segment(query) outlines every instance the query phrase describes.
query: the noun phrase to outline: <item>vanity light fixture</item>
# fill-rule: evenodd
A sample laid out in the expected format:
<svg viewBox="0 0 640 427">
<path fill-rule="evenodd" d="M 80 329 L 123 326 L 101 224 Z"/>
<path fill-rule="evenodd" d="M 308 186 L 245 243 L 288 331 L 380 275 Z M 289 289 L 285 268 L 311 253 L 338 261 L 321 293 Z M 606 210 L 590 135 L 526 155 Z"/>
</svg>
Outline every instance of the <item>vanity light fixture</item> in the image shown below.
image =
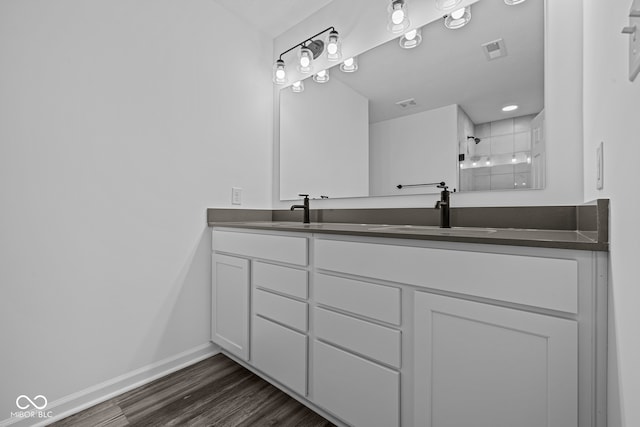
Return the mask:
<svg viewBox="0 0 640 427">
<path fill-rule="evenodd" d="M 516 5 L 524 2 L 526 0 L 504 0 L 504 3 L 511 6 L 512 5 Z"/>
<path fill-rule="evenodd" d="M 313 80 L 318 83 L 325 83 L 329 81 L 329 74 L 328 70 L 325 69 L 320 71 L 313 76 Z"/>
<path fill-rule="evenodd" d="M 407 32 L 399 39 L 399 43 L 402 48 L 409 49 L 413 48 L 417 46 L 421 43 L 422 39 L 421 34 L 421 28 L 417 28 L 411 30 Z"/>
<path fill-rule="evenodd" d="M 357 58 L 358 57 L 352 57 L 344 60 L 340 65 L 340 69 L 341 71 L 351 73 L 349 72 L 354 72 L 358 69 Z"/>
<path fill-rule="evenodd" d="M 459 5 L 461 1 L 462 0 L 435 0 L 436 6 L 439 10 L 447 11 L 452 9 Z"/>
<path fill-rule="evenodd" d="M 455 10 L 448 15 L 444 16 L 444 24 L 447 28 L 452 29 L 457 29 L 461 28 L 470 22 L 471 18 L 471 6 L 466 7 Z"/>
<path fill-rule="evenodd" d="M 283 60 L 280 59 L 275 62 L 273 69 L 273 82 L 280 85 L 286 83 L 286 75 L 285 64 Z"/>
<path fill-rule="evenodd" d="M 397 34 L 404 32 L 408 28 L 410 23 L 409 21 L 407 7 L 405 0 L 391 0 L 388 10 L 389 14 L 388 17 L 388 28 L 392 33 Z"/>
<path fill-rule="evenodd" d="M 313 60 L 317 59 L 325 50 L 325 42 L 315 38 L 329 31 L 330 31 L 326 45 L 327 59 L 331 61 L 338 61 L 341 56 L 341 42 L 338 31 L 333 27 L 329 27 L 282 52 L 274 64 L 273 79 L 274 83 L 279 84 L 285 84 L 287 81 L 286 77 L 285 64 L 282 56 L 299 47 L 297 68 L 302 74 L 307 74 L 313 72 Z"/>
<path fill-rule="evenodd" d="M 502 110 L 504 112 L 509 112 L 517 110 L 519 107 L 519 106 L 515 104 L 511 104 L 503 107 Z"/>
<path fill-rule="evenodd" d="M 304 85 L 303 81 L 296 81 L 298 82 L 294 82 L 291 87 L 293 92 L 298 93 L 303 92 L 304 90 Z"/>
</svg>

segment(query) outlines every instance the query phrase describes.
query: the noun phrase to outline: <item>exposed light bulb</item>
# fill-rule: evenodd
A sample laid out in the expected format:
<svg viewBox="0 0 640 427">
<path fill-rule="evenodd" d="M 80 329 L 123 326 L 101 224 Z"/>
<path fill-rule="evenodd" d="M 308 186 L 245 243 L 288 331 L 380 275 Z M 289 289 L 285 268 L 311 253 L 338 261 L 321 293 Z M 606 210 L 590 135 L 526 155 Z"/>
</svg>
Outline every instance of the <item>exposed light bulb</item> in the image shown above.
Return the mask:
<svg viewBox="0 0 640 427">
<path fill-rule="evenodd" d="M 351 57 L 349 58 L 348 58 L 340 64 L 340 70 L 344 72 L 355 72 L 358 68 L 357 61 L 356 57 Z"/>
<path fill-rule="evenodd" d="M 327 41 L 326 47 L 327 53 L 327 59 L 330 61 L 338 61 L 341 57 L 341 49 L 340 44 L 341 44 L 338 32 L 334 30 L 332 30 L 329 35 Z"/>
<path fill-rule="evenodd" d="M 401 33 L 406 30 L 409 26 L 409 20 L 408 16 L 407 7 L 405 0 L 392 0 L 390 4 L 388 9 L 389 13 L 388 20 L 388 28 L 392 33 L 397 34 Z"/>
<path fill-rule="evenodd" d="M 392 13 L 391 18 L 392 22 L 396 25 L 401 24 L 405 17 L 405 12 L 401 9 L 395 9 Z"/>
<path fill-rule="evenodd" d="M 419 45 L 422 39 L 421 34 L 421 28 L 416 28 L 405 33 L 399 40 L 399 44 L 402 48 L 409 49 L 413 48 Z"/>
<path fill-rule="evenodd" d="M 297 81 L 293 83 L 291 87 L 292 87 L 292 91 L 296 93 L 299 93 L 304 91 L 304 83 L 301 81 Z"/>
<path fill-rule="evenodd" d="M 276 84 L 281 85 L 286 83 L 286 77 L 285 64 L 283 60 L 282 59 L 278 59 L 274 64 L 273 71 L 273 82 Z"/>
<path fill-rule="evenodd" d="M 326 70 L 321 70 L 313 76 L 313 80 L 318 83 L 325 83 L 329 81 L 329 72 Z"/>
<path fill-rule="evenodd" d="M 465 8 L 461 8 L 454 11 L 450 14 L 453 19 L 459 19 L 463 17 L 465 12 Z"/>
<path fill-rule="evenodd" d="M 467 6 L 454 11 L 450 14 L 445 16 L 444 20 L 444 24 L 446 28 L 453 29 L 458 29 L 463 27 L 469 23 L 471 19 L 471 7 Z"/>
<path fill-rule="evenodd" d="M 313 54 L 309 48 L 303 47 L 300 51 L 299 61 L 298 68 L 301 73 L 311 73 L 311 66 L 312 62 Z"/>
</svg>

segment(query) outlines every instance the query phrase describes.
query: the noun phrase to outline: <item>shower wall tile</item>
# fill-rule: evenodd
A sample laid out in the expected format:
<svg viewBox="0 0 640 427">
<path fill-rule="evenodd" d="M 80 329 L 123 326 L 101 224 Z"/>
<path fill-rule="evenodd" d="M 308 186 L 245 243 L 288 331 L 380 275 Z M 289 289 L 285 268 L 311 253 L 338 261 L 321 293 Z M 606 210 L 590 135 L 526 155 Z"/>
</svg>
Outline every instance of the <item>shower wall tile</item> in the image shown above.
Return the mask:
<svg viewBox="0 0 640 427">
<path fill-rule="evenodd" d="M 497 121 L 491 122 L 491 136 L 493 137 L 501 135 L 509 134 L 513 134 L 514 130 L 514 121 L 511 117 L 510 119 L 505 119 Z"/>
<path fill-rule="evenodd" d="M 479 124 L 475 126 L 475 134 L 474 136 L 478 138 L 486 138 L 490 136 L 491 134 L 491 127 L 490 123 L 482 123 L 484 124 Z"/>
<path fill-rule="evenodd" d="M 531 122 L 536 115 L 534 114 L 530 115 L 522 116 L 514 118 L 514 132 L 518 133 L 519 132 L 530 132 L 531 128 Z"/>
<path fill-rule="evenodd" d="M 514 152 L 529 151 L 531 148 L 531 137 L 530 132 L 521 132 L 514 135 Z"/>
<path fill-rule="evenodd" d="M 512 173 L 510 174 L 495 174 L 491 175 L 491 190 L 497 190 L 514 189 L 514 174 Z"/>
<path fill-rule="evenodd" d="M 514 149 L 514 134 L 505 134 L 507 135 L 493 136 L 491 138 L 491 154 L 500 154 L 513 153 Z"/>
</svg>

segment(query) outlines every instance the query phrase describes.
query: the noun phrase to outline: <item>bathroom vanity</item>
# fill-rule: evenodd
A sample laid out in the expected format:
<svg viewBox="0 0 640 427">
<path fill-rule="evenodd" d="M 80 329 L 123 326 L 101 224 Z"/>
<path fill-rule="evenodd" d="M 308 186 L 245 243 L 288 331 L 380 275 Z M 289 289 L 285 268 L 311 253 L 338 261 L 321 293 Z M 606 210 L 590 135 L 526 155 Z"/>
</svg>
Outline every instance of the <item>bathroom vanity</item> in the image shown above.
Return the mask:
<svg viewBox="0 0 640 427">
<path fill-rule="evenodd" d="M 226 354 L 339 425 L 378 427 L 408 426 L 579 427 L 605 425 L 607 256 L 606 245 L 579 232 L 455 228 L 445 232 L 433 227 L 325 223 L 249 222 L 241 223 L 212 223 L 212 339 Z"/>
</svg>

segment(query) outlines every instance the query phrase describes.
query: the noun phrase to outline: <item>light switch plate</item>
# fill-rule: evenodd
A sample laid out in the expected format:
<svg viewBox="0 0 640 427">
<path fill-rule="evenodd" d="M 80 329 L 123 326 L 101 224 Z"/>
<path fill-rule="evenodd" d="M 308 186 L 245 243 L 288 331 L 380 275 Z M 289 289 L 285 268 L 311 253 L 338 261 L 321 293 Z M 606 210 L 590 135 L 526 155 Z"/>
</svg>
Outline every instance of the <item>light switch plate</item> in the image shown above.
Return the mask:
<svg viewBox="0 0 640 427">
<path fill-rule="evenodd" d="M 629 80 L 633 82 L 640 71 L 640 0 L 633 0 L 629 13 L 629 28 L 635 27 L 635 32 L 628 34 L 629 40 Z"/>
<path fill-rule="evenodd" d="M 603 159 L 603 142 L 601 141 L 597 148 L 596 153 L 596 167 L 597 171 L 596 175 L 597 181 L 597 189 L 602 191 L 603 187 L 603 168 L 604 164 Z"/>
<path fill-rule="evenodd" d="M 242 188 L 234 187 L 232 187 L 232 199 L 231 201 L 232 205 L 241 205 L 241 202 Z"/>
</svg>

